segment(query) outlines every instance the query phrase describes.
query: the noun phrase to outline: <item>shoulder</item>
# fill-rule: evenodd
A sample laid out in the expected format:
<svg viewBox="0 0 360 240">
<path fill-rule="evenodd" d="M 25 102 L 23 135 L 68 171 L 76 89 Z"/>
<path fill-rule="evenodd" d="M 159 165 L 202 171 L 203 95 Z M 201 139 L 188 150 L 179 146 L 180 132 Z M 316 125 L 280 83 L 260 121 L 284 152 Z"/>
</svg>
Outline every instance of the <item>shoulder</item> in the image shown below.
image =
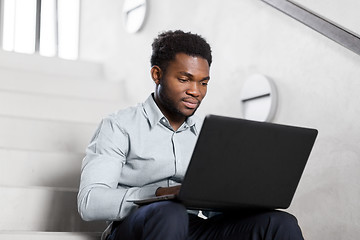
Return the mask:
<svg viewBox="0 0 360 240">
<path fill-rule="evenodd" d="M 111 119 L 111 120 L 120 122 L 127 121 L 131 120 L 137 117 L 142 114 L 142 104 L 137 104 L 136 106 L 132 106 L 124 109 L 121 109 L 108 115 L 106 118 Z"/>
<path fill-rule="evenodd" d="M 124 109 L 119 110 L 110 114 L 103 118 L 102 122 L 106 124 L 110 124 L 112 128 L 117 128 L 126 133 L 126 129 L 130 127 L 140 120 L 144 119 L 144 113 L 143 109 L 142 104 L 137 104 L 136 106 L 132 106 Z"/>
</svg>

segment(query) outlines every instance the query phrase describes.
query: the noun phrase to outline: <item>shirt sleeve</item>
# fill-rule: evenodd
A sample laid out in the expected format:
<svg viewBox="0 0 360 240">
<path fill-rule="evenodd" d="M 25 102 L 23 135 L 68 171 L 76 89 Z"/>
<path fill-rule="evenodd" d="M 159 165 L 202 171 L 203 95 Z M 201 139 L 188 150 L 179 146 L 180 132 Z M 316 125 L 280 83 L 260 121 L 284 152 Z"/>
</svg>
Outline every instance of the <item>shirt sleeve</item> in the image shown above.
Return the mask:
<svg viewBox="0 0 360 240">
<path fill-rule="evenodd" d="M 82 218 L 87 221 L 96 220 L 118 220 L 125 217 L 133 210 L 138 206 L 125 200 L 127 199 L 135 199 L 154 196 L 158 186 L 154 185 L 148 185 L 141 187 L 136 187 L 126 186 L 121 184 L 121 171 L 126 161 L 126 157 L 129 146 L 129 139 L 127 133 L 123 131 L 117 122 L 113 118 L 108 117 L 101 122 L 92 139 L 86 151 L 86 155 L 82 163 L 81 176 L 78 198 L 78 210 Z"/>
</svg>

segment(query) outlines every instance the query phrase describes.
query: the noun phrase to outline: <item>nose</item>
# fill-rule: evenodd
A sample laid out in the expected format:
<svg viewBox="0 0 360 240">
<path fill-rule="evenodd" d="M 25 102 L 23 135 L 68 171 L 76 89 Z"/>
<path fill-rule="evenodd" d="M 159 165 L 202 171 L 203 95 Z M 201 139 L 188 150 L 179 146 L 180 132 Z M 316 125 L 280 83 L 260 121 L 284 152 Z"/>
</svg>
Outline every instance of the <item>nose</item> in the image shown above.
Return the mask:
<svg viewBox="0 0 360 240">
<path fill-rule="evenodd" d="M 187 94 L 192 96 L 195 97 L 199 97 L 201 93 L 200 94 L 200 90 L 198 84 L 196 82 L 192 82 L 189 86 L 189 87 L 186 92 Z"/>
</svg>

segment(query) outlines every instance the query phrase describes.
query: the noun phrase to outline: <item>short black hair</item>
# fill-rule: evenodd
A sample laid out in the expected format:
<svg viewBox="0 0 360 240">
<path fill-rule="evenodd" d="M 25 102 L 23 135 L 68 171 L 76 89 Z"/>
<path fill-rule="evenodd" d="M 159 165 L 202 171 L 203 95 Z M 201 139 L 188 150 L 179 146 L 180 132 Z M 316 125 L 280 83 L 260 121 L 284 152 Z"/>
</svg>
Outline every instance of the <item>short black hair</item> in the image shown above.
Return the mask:
<svg viewBox="0 0 360 240">
<path fill-rule="evenodd" d="M 210 68 L 212 62 L 211 47 L 202 36 L 188 32 L 184 32 L 180 30 L 174 31 L 168 31 L 160 33 L 157 37 L 152 44 L 151 66 L 157 65 L 165 72 L 169 62 L 175 59 L 175 55 L 178 53 L 184 53 L 190 56 L 199 56 L 207 60 Z"/>
</svg>

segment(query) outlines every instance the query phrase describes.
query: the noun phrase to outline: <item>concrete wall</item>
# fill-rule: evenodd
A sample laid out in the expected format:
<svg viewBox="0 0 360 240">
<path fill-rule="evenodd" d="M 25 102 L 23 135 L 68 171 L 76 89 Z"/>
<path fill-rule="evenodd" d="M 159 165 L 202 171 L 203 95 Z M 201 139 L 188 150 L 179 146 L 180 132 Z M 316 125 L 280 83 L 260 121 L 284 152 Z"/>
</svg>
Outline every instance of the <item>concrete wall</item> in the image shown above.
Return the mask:
<svg viewBox="0 0 360 240">
<path fill-rule="evenodd" d="M 82 2 L 81 58 L 88 60 L 104 61 L 107 77 L 114 81 L 123 81 L 126 92 L 126 102 L 131 105 L 144 100 L 154 87 L 149 75 L 150 66 L 149 61 L 151 51 L 150 44 L 159 31 L 171 29 L 182 29 L 203 35 L 212 44 L 214 61 L 211 71 L 211 80 L 207 97 L 199 111 L 200 114 L 213 113 L 241 117 L 240 94 L 244 80 L 253 73 L 261 73 L 273 79 L 278 87 L 279 95 L 279 106 L 274 122 L 314 127 L 319 130 L 319 136 L 290 209 L 298 218 L 306 239 L 356 239 L 360 233 L 360 146 L 360 112 L 358 95 L 360 90 L 360 57 L 307 27 L 260 1 L 248 0 L 200 0 L 196 1 L 156 0 L 149 1 L 149 13 L 143 30 L 136 34 L 129 34 L 123 29 L 122 8 L 123 1 L 113 0 L 98 1 L 94 0 L 87 0 Z"/>
</svg>

